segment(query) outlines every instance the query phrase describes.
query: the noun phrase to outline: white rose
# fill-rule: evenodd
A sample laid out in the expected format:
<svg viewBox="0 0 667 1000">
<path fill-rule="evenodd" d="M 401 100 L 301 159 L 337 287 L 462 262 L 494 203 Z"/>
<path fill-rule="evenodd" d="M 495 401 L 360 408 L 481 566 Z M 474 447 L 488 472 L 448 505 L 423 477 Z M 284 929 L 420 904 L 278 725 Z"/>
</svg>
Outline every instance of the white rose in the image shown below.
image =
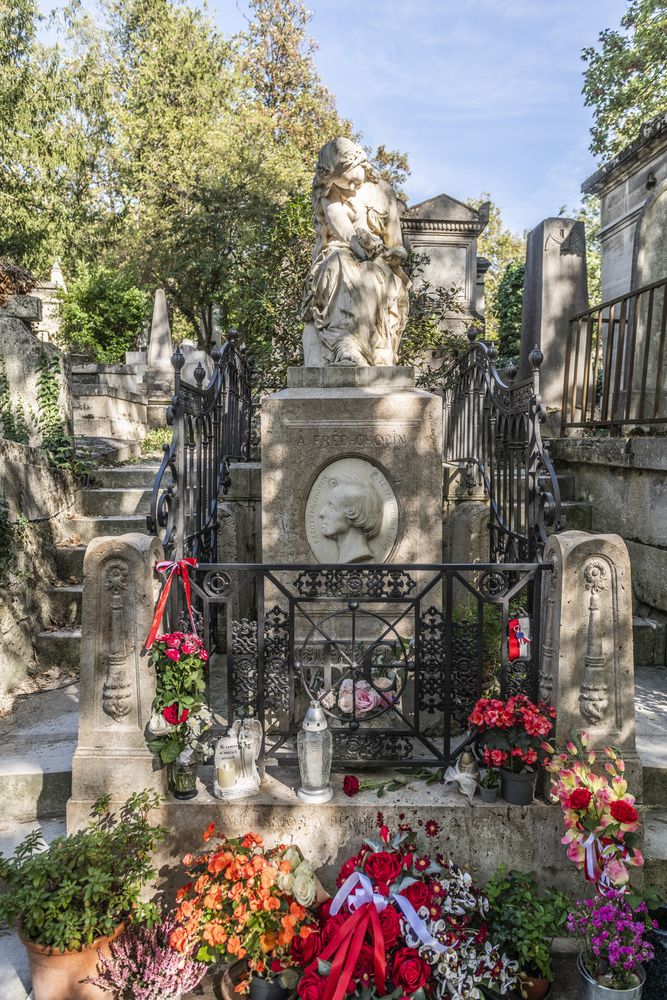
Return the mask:
<svg viewBox="0 0 667 1000">
<path fill-rule="evenodd" d="M 338 700 L 338 704 L 341 711 L 347 714 L 351 714 L 353 709 L 353 697 L 351 692 L 344 691 L 340 693 Z"/>
<path fill-rule="evenodd" d="M 276 883 L 279 889 L 286 894 L 290 895 L 294 895 L 294 877 L 291 872 L 287 872 L 279 871 L 276 877 Z"/>
<path fill-rule="evenodd" d="M 309 872 L 297 872 L 294 878 L 294 896 L 296 900 L 301 906 L 310 907 L 315 903 L 317 893 L 315 881 L 313 875 Z"/>
<path fill-rule="evenodd" d="M 283 854 L 283 860 L 284 860 L 290 863 L 292 873 L 298 868 L 302 861 L 300 853 L 295 847 L 288 847 Z"/>
<path fill-rule="evenodd" d="M 307 860 L 302 860 L 297 866 L 294 872 L 295 875 L 302 873 L 306 873 L 313 876 L 313 869 L 311 863 Z"/>
</svg>

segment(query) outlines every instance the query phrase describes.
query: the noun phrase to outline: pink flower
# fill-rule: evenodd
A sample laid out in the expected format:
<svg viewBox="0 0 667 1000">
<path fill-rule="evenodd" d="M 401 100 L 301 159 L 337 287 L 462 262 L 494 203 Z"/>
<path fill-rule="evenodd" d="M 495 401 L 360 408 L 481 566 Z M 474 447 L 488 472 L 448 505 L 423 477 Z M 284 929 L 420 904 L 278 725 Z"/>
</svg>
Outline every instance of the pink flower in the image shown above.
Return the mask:
<svg viewBox="0 0 667 1000">
<path fill-rule="evenodd" d="M 203 649 L 202 648 L 199 652 L 199 657 L 202 661 L 206 661 L 209 659 L 209 655 L 207 651 Z"/>
<path fill-rule="evenodd" d="M 372 710 L 378 706 L 379 702 L 379 697 L 376 692 L 371 689 L 365 689 L 358 686 L 355 693 L 355 705 L 358 712 L 367 712 Z"/>
<path fill-rule="evenodd" d="M 185 640 L 181 643 L 181 652 L 187 655 L 191 654 L 195 652 L 197 648 L 191 641 Z"/>
<path fill-rule="evenodd" d="M 168 648 L 165 652 L 167 657 L 169 657 L 172 661 L 177 662 L 180 660 L 180 654 L 178 650 L 174 648 Z"/>
<path fill-rule="evenodd" d="M 168 646 L 172 649 L 178 649 L 181 645 L 181 639 L 173 635 L 168 637 L 167 642 Z"/>
</svg>

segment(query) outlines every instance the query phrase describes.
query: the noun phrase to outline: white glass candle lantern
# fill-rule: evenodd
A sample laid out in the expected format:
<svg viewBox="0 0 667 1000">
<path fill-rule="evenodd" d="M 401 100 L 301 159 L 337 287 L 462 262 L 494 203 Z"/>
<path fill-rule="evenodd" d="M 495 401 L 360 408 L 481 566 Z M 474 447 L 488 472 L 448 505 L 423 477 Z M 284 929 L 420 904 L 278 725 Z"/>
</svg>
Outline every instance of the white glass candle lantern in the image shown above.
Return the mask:
<svg viewBox="0 0 667 1000">
<path fill-rule="evenodd" d="M 237 783 L 238 769 L 236 757 L 238 753 L 237 741 L 228 736 L 220 738 L 216 746 L 214 764 L 214 795 L 223 798 L 230 796 Z"/>
<path fill-rule="evenodd" d="M 328 728 L 324 711 L 318 702 L 312 701 L 302 723 L 302 727 L 297 736 L 297 748 L 301 780 L 301 786 L 296 793 L 303 802 L 319 804 L 329 801 L 334 794 L 329 782 L 332 759 L 332 735 Z"/>
</svg>

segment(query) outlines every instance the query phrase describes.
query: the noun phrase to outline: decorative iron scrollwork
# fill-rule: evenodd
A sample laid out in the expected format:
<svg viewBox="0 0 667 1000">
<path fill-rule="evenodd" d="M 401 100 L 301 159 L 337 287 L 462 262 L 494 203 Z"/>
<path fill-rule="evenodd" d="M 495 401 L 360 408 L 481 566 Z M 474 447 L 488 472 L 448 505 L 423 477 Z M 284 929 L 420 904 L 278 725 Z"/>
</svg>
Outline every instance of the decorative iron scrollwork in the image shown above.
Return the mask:
<svg viewBox="0 0 667 1000">
<path fill-rule="evenodd" d="M 305 598 L 331 597 L 370 598 L 399 598 L 406 597 L 416 588 L 416 583 L 408 572 L 398 569 L 365 569 L 357 568 L 334 570 L 308 570 L 300 572 L 294 582 L 294 587 L 298 594 Z"/>
<path fill-rule="evenodd" d="M 481 594 L 490 599 L 497 600 L 503 597 L 509 589 L 509 581 L 507 575 L 499 570 L 488 570 L 480 576 L 478 583 L 478 589 Z"/>
<path fill-rule="evenodd" d="M 364 732 L 350 733 L 333 730 L 333 749 L 334 757 L 342 761 L 369 761 L 385 759 L 400 761 L 406 761 L 413 757 L 414 749 L 413 742 L 409 739 L 398 734 L 375 734 L 371 732 Z"/>
<path fill-rule="evenodd" d="M 207 596 L 215 600 L 228 596 L 231 590 L 232 582 L 228 573 L 217 570 L 213 570 L 206 573 L 202 583 L 202 587 Z"/>
<path fill-rule="evenodd" d="M 292 682 L 289 667 L 289 615 L 278 606 L 274 606 L 266 617 L 264 625 L 264 692 L 265 708 L 277 712 L 288 712 L 290 705 L 290 686 Z"/>
<path fill-rule="evenodd" d="M 257 622 L 244 618 L 239 621 L 234 621 L 231 626 L 230 667 L 232 681 L 231 686 L 231 718 L 241 718 L 257 715 L 258 707 L 259 673 L 258 666 L 258 638 Z"/>
</svg>

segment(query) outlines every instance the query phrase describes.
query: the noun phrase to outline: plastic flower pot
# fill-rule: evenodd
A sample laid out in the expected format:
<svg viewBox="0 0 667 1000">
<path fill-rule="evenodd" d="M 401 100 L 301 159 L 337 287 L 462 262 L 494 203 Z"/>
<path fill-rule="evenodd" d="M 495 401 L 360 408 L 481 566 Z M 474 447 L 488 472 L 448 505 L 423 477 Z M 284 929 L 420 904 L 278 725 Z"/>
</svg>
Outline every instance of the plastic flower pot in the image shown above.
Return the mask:
<svg viewBox="0 0 667 1000">
<path fill-rule="evenodd" d="M 479 787 L 480 795 L 483 801 L 487 803 L 494 803 L 498 797 L 499 788 L 497 785 L 492 787 L 487 787 L 480 785 Z"/>
<path fill-rule="evenodd" d="M 581 1000 L 640 1000 L 646 976 L 643 968 L 639 967 L 636 971 L 639 982 L 636 986 L 626 990 L 609 988 L 598 983 L 585 969 L 581 954 L 577 960 L 577 966 L 581 977 L 582 987 Z"/>
<path fill-rule="evenodd" d="M 290 995 L 290 991 L 282 986 L 278 979 L 270 980 L 257 975 L 253 975 L 250 982 L 250 996 L 251 1000 L 286 1000 Z"/>
<path fill-rule="evenodd" d="M 95 976 L 97 971 L 98 951 L 110 958 L 109 944 L 124 931 L 125 924 L 121 922 L 112 935 L 98 938 L 94 941 L 90 947 L 82 950 L 61 952 L 52 948 L 35 943 L 24 937 L 19 929 L 19 935 L 28 955 L 29 961 L 33 1000 L 108 1000 L 108 993 L 93 985 L 81 981 L 88 977 Z"/>
<path fill-rule="evenodd" d="M 176 761 L 168 765 L 168 775 L 169 787 L 174 797 L 177 799 L 185 800 L 193 798 L 197 795 L 197 785 L 198 763 L 182 764 Z"/>
<path fill-rule="evenodd" d="M 537 776 L 537 771 L 518 773 L 514 773 L 501 767 L 500 771 L 501 779 L 501 790 L 503 799 L 510 804 L 522 806 L 532 804 Z"/>
<path fill-rule="evenodd" d="M 235 988 L 247 973 L 247 965 L 244 959 L 234 963 L 224 970 L 220 982 L 220 988 L 222 1000 L 239 1000 L 240 995 Z M 278 982 L 270 982 L 253 975 L 250 985 L 250 995 L 253 1000 L 278 1000 L 277 995 L 254 991 L 263 989 L 262 983 L 272 987 L 277 986 L 281 991 L 279 1000 L 296 1000 L 297 994 L 284 989 Z"/>
</svg>

